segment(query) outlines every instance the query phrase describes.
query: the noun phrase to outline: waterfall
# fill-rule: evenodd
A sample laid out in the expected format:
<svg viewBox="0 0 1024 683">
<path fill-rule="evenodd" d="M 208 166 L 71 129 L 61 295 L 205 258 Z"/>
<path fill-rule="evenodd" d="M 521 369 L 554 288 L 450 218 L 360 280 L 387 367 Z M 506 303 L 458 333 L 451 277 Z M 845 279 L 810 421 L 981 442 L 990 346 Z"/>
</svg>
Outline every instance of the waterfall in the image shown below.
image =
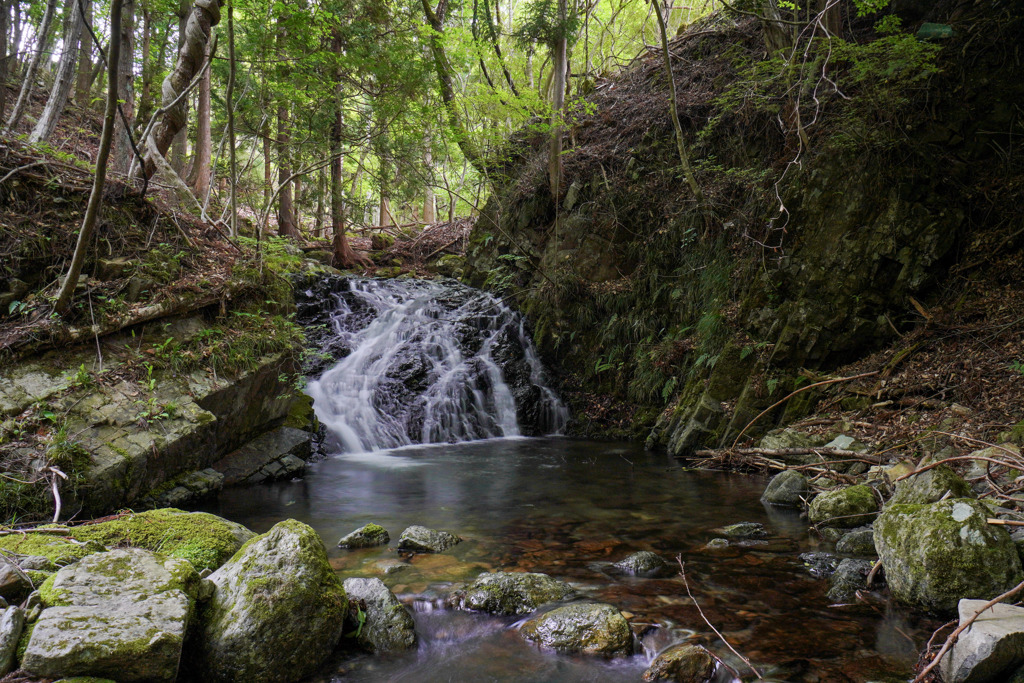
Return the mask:
<svg viewBox="0 0 1024 683">
<path fill-rule="evenodd" d="M 348 277 L 330 297 L 330 345 L 339 361 L 308 384 L 307 393 L 314 398 L 314 410 L 342 452 L 359 453 L 420 443 L 438 443 L 557 432 L 567 423 L 568 411 L 545 381 L 544 369 L 526 332 L 524 319 L 490 294 L 455 283 L 405 279 L 380 280 Z M 307 302 L 321 296 L 311 290 L 304 293 Z M 308 304 L 323 308 L 327 302 Z"/>
</svg>

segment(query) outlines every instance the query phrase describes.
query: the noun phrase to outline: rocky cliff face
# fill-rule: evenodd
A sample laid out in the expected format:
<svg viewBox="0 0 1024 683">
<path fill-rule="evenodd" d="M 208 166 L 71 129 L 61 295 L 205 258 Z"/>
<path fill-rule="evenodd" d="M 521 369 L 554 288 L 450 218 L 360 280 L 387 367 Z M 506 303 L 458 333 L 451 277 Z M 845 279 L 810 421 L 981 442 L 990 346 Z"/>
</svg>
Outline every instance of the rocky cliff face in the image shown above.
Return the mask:
<svg viewBox="0 0 1024 683">
<path fill-rule="evenodd" d="M 659 55 L 647 55 L 615 81 L 600 84 L 568 137 L 563 193 L 553 201 L 545 186 L 543 140 L 520 140 L 506 177 L 478 220 L 468 253 L 467 280 L 507 292 L 532 320 L 540 349 L 562 375 L 564 387 L 590 429 L 631 433 L 678 454 L 731 441 L 757 414 L 815 375 L 855 360 L 891 341 L 938 301 L 953 296 L 951 273 L 966 274 L 993 248 L 1012 249 L 1020 238 L 1021 219 L 1010 207 L 1018 201 L 1024 166 L 1006 150 L 1020 130 L 1019 107 L 1024 91 L 1010 43 L 981 38 L 1016 35 L 1024 26 L 1022 4 L 944 2 L 927 9 L 898 6 L 909 32 L 883 38 L 872 28 L 880 18 L 853 19 L 849 41 L 811 49 L 812 60 L 794 71 L 765 58 L 758 24 L 717 15 L 672 44 L 682 121 L 707 201 L 698 207 L 679 172 Z M 762 431 L 806 408 L 809 393 L 762 418 L 751 431 Z M 953 36 L 929 41 L 917 29 L 925 20 L 951 26 Z M 614 403 L 631 407 L 617 413 L 604 408 Z"/>
</svg>

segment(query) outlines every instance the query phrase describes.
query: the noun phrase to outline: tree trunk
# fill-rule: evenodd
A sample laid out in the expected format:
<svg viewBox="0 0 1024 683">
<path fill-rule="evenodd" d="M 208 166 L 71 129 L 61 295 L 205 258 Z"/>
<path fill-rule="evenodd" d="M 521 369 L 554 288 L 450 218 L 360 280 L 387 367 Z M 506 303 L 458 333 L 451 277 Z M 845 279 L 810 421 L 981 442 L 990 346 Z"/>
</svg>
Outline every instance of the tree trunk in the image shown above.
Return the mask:
<svg viewBox="0 0 1024 683">
<path fill-rule="evenodd" d="M 315 239 L 320 239 L 322 235 L 324 223 L 324 197 L 326 189 L 326 174 L 322 169 L 317 175 L 317 200 L 314 220 L 313 235 Z"/>
<path fill-rule="evenodd" d="M 78 55 L 79 44 L 83 29 L 82 13 L 78 10 L 74 0 L 68 0 L 67 10 L 72 14 L 64 41 L 64 51 L 59 62 L 53 86 L 49 97 L 41 115 L 29 137 L 29 143 L 34 144 L 47 141 L 52 134 L 65 107 L 73 84 Z"/>
<path fill-rule="evenodd" d="M 786 25 L 781 23 L 781 14 L 775 0 L 762 0 L 762 24 L 766 48 L 771 56 L 792 46 L 792 39 Z"/>
<path fill-rule="evenodd" d="M 203 59 L 211 28 L 219 22 L 221 0 L 196 0 L 188 17 L 184 34 L 186 38 L 179 51 L 177 62 L 173 71 L 165 78 L 162 88 L 162 104 L 167 107 L 189 84 L 203 63 Z M 152 147 L 160 154 L 165 155 L 176 135 L 185 128 L 187 120 L 187 111 L 182 101 L 167 111 L 151 133 Z M 154 162 L 148 158 L 145 167 L 146 176 L 151 176 L 155 169 Z M 149 145 L 147 140 L 147 158 Z"/>
<path fill-rule="evenodd" d="M 424 197 L 424 201 L 422 215 L 422 221 L 427 224 L 433 224 L 436 220 L 436 197 L 432 188 L 429 184 L 425 186 Z M 433 163 L 431 150 L 428 144 L 424 154 L 424 163 L 428 178 L 432 176 Z"/>
<path fill-rule="evenodd" d="M 144 16 L 142 85 L 139 100 L 137 120 L 146 126 L 155 108 L 155 98 L 153 85 L 157 74 L 165 62 L 167 45 L 169 38 L 166 28 L 159 39 L 158 55 L 154 58 L 151 51 L 154 29 L 152 21 L 152 13 L 147 3 Z"/>
<path fill-rule="evenodd" d="M 40 26 L 37 41 L 37 49 L 31 57 L 20 92 L 7 123 L 8 130 L 13 131 L 19 124 L 35 83 L 39 66 L 47 46 L 48 38 L 56 6 L 56 0 L 48 0 Z M 0 93 L 0 116 L 2 116 L 3 102 L 6 92 L 6 87 Z M 0 65 L 0 84 L 4 79 L 4 69 Z M 0 30 L 4 37 L 0 39 L 6 39 L 6 31 Z M 0 17 L 0 22 L 4 21 Z"/>
<path fill-rule="evenodd" d="M 264 123 L 262 132 L 263 144 L 264 170 L 264 207 L 270 202 L 273 191 L 272 169 L 271 158 L 271 132 L 269 118 Z"/>
<path fill-rule="evenodd" d="M 302 220 L 301 215 L 302 190 L 303 182 L 303 176 L 298 176 L 293 181 L 293 210 L 295 217 L 295 222 L 301 233 Z"/>
<path fill-rule="evenodd" d="M 228 123 L 230 178 L 230 232 L 232 236 L 237 236 L 238 232 L 237 225 L 237 170 L 234 107 L 234 101 L 233 97 L 236 74 L 235 43 L 233 12 L 233 0 L 227 0 L 228 16 L 229 56 L 229 78 L 227 87 L 226 102 Z"/>
<path fill-rule="evenodd" d="M 558 204 L 562 172 L 562 123 L 566 84 L 567 56 L 567 38 L 564 34 L 558 39 L 553 47 L 552 56 L 553 68 L 552 95 L 551 136 L 550 143 L 548 169 L 550 191 L 554 202 Z M 565 27 L 567 20 L 567 0 L 558 0 L 558 20 L 560 26 Z"/>
<path fill-rule="evenodd" d="M 127 173 L 133 160 L 133 152 L 130 135 L 134 120 L 135 107 L 134 86 L 134 22 L 135 0 L 122 0 L 122 17 L 120 29 L 121 37 L 121 46 L 118 69 L 119 69 L 118 84 L 120 107 L 128 126 L 119 116 L 115 124 L 115 128 L 111 164 L 114 171 Z"/>
<path fill-rule="evenodd" d="M 212 153 L 211 114 L 211 77 L 212 69 L 207 69 L 200 82 L 196 120 L 197 129 L 195 147 L 195 158 L 187 181 L 194 189 L 197 196 L 201 197 L 205 196 L 210 186 Z M 211 59 L 212 41 L 208 41 L 204 59 Z"/>
<path fill-rule="evenodd" d="M 843 26 L 841 9 L 839 0 L 817 0 L 817 10 L 820 15 L 820 22 L 830 37 L 842 38 L 843 34 Z"/>
<path fill-rule="evenodd" d="M 94 79 L 93 72 L 94 68 L 91 60 L 92 50 L 92 41 L 86 43 L 90 46 L 80 51 L 75 93 L 75 103 L 82 108 L 89 108 L 91 96 L 91 86 Z M 91 26 L 93 23 L 93 5 L 92 0 L 83 0 L 82 4 L 86 18 Z"/>
<path fill-rule="evenodd" d="M 290 178 L 291 174 L 289 122 L 289 111 L 287 105 L 281 104 L 278 108 L 277 148 L 278 152 L 278 174 L 280 189 L 279 193 L 278 218 L 278 235 L 297 239 L 302 238 L 296 222 L 293 204 L 292 187 Z"/>
<path fill-rule="evenodd" d="M 343 179 L 343 161 L 341 153 L 341 143 L 343 131 L 344 115 L 342 108 L 340 74 L 335 73 L 335 109 L 330 136 L 331 152 L 330 174 L 331 188 L 330 210 L 331 218 L 333 262 L 334 266 L 340 268 L 349 268 L 361 261 L 349 245 L 346 234 L 345 207 Z M 340 50 L 339 40 L 336 32 L 334 43 L 335 50 Z"/>
<path fill-rule="evenodd" d="M 103 194 L 106 172 L 106 167 L 112 141 L 115 117 L 118 101 L 118 68 L 120 48 L 120 31 L 112 30 L 108 53 L 108 91 L 105 108 L 103 127 L 97 157 L 94 181 L 82 226 L 79 233 L 71 265 L 58 294 L 54 307 L 57 312 L 62 313 L 68 309 L 84 263 L 86 253 L 89 248 Z M 110 12 L 111 26 L 119 26 L 121 19 L 121 0 L 111 0 L 111 8 Z"/>
<path fill-rule="evenodd" d="M 188 120 L 191 96 L 186 96 L 179 105 L 183 119 L 182 125 L 173 138 L 170 159 L 171 166 L 179 176 L 184 172 L 188 142 Z M 190 14 L 189 0 L 179 0 L 179 52 L 188 36 L 187 27 Z M 206 45 L 209 41 L 209 33 L 203 43 L 202 54 L 205 54 Z"/>
<path fill-rule="evenodd" d="M 8 25 L 9 9 L 7 0 L 0 0 L 0 121 L 4 120 L 6 112 L 7 89 L 8 63 L 11 59 L 11 55 L 8 51 L 8 37 L 9 29 Z M 11 44 L 11 54 L 18 48 L 12 39 Z"/>
</svg>

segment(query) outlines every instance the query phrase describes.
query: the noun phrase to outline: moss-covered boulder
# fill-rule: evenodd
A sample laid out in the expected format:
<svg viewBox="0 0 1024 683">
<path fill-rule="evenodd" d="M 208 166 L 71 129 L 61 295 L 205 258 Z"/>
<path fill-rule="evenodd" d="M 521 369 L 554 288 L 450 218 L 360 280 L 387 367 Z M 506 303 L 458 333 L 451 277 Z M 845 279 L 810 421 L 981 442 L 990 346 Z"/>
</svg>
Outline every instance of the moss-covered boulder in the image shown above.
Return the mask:
<svg viewBox="0 0 1024 683">
<path fill-rule="evenodd" d="M 497 572 L 482 574 L 466 588 L 453 596 L 453 603 L 463 609 L 486 612 L 491 614 L 514 615 L 526 614 L 545 604 L 565 599 L 573 595 L 574 591 L 570 585 L 541 573 L 511 572 Z"/>
<path fill-rule="evenodd" d="M 785 470 L 774 476 L 770 481 L 761 498 L 761 502 L 772 506 L 801 508 L 809 494 L 809 485 L 806 477 L 797 470 Z"/>
<path fill-rule="evenodd" d="M 193 654 L 194 676 L 200 680 L 214 682 L 245 681 L 272 681 L 285 683 L 303 678 L 317 669 L 335 648 L 341 636 L 348 603 L 343 587 L 329 564 L 322 541 L 312 528 L 294 519 L 276 524 L 269 532 L 248 541 L 234 557 L 208 578 L 216 586 L 212 597 L 202 610 L 197 627 Z"/>
<path fill-rule="evenodd" d="M 888 505 L 875 523 L 875 543 L 892 593 L 900 600 L 932 610 L 946 612 L 954 610 L 960 598 L 990 599 L 1020 582 L 1024 576 L 1015 546 L 1005 529 L 987 523 L 990 512 L 982 503 L 972 499 L 949 499 L 928 505 Z"/>
<path fill-rule="evenodd" d="M 374 523 L 370 523 L 351 532 L 340 539 L 338 543 L 338 547 L 353 549 L 379 546 L 386 545 L 390 542 L 390 537 L 388 531 L 383 527 Z"/>
<path fill-rule="evenodd" d="M 656 553 L 649 551 L 640 551 L 631 554 L 613 565 L 616 570 L 626 574 L 650 577 L 661 576 L 673 573 L 674 569 L 668 561 Z"/>
<path fill-rule="evenodd" d="M 812 501 L 809 510 L 809 518 L 812 523 L 827 526 L 843 528 L 854 528 L 871 522 L 878 510 L 878 504 L 872 487 L 863 484 L 838 489 L 820 494 Z"/>
<path fill-rule="evenodd" d="M 187 560 L 198 570 L 218 568 L 241 548 L 255 534 L 241 525 L 207 513 L 181 511 L 173 507 L 126 515 L 109 521 L 69 528 L 69 535 L 79 541 L 93 541 L 108 547 L 128 546 L 147 549 Z"/>
<path fill-rule="evenodd" d="M 379 578 L 348 578 L 343 585 L 349 600 L 358 602 L 363 615 L 363 622 L 351 624 L 350 629 L 357 634 L 355 638 L 362 647 L 377 654 L 408 649 L 416 645 L 416 637 L 414 620 L 408 610 Z"/>
<path fill-rule="evenodd" d="M 608 604 L 575 603 L 554 609 L 526 622 L 520 629 L 521 634 L 527 639 L 558 651 L 615 657 L 631 655 L 633 651 L 632 634 L 628 623 L 618 609 Z"/>
<path fill-rule="evenodd" d="M 34 625 L 21 663 L 22 668 L 38 677 L 94 676 L 122 681 L 172 682 L 176 679 L 187 627 L 199 592 L 200 578 L 191 564 L 183 560 L 140 549 L 119 549 L 104 553 L 97 553 L 60 570 L 40 587 L 40 597 L 45 608 Z"/>
<path fill-rule="evenodd" d="M 413 525 L 403 531 L 398 542 L 398 549 L 418 553 L 437 553 L 444 552 L 462 541 L 460 537 L 449 532 L 430 529 L 419 525 Z"/>
<path fill-rule="evenodd" d="M 80 543 L 72 541 L 70 529 L 65 536 L 61 533 L 37 532 L 30 532 L 0 536 L 0 549 L 16 555 L 44 557 L 55 565 L 62 566 L 72 563 L 92 554 L 106 551 L 105 545 L 98 543 Z"/>
<path fill-rule="evenodd" d="M 893 504 L 925 504 L 937 502 L 949 493 L 949 498 L 971 498 L 975 497 L 969 484 L 957 475 L 952 469 L 944 464 L 934 468 L 900 481 L 895 484 L 895 493 L 888 503 Z"/>
<path fill-rule="evenodd" d="M 659 653 L 648 668 L 643 674 L 643 680 L 648 682 L 659 681 L 669 681 L 675 683 L 705 683 L 714 677 L 717 666 L 717 661 L 705 648 L 694 644 L 682 643 L 671 646 Z"/>
<path fill-rule="evenodd" d="M 841 554 L 845 555 L 866 556 L 877 556 L 874 543 L 874 533 L 872 528 L 853 529 L 845 534 L 836 542 L 836 551 Z"/>
</svg>

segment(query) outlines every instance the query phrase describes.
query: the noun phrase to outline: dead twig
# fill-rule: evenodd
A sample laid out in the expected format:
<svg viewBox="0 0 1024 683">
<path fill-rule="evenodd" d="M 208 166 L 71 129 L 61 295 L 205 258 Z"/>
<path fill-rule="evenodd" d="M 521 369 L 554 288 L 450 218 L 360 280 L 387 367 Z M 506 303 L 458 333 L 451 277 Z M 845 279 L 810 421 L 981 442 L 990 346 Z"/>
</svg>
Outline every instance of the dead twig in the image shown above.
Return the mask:
<svg viewBox="0 0 1024 683">
<path fill-rule="evenodd" d="M 676 559 L 680 567 L 680 574 L 683 580 L 688 595 L 694 604 L 703 620 L 711 629 L 726 645 L 735 655 L 741 659 L 754 674 L 758 680 L 762 680 L 763 676 L 753 665 L 750 660 L 735 649 L 724 636 L 708 619 L 701 608 L 699 604 L 693 596 L 688 583 L 685 572 L 685 565 L 681 559 L 681 555 L 677 555 Z"/>
</svg>

